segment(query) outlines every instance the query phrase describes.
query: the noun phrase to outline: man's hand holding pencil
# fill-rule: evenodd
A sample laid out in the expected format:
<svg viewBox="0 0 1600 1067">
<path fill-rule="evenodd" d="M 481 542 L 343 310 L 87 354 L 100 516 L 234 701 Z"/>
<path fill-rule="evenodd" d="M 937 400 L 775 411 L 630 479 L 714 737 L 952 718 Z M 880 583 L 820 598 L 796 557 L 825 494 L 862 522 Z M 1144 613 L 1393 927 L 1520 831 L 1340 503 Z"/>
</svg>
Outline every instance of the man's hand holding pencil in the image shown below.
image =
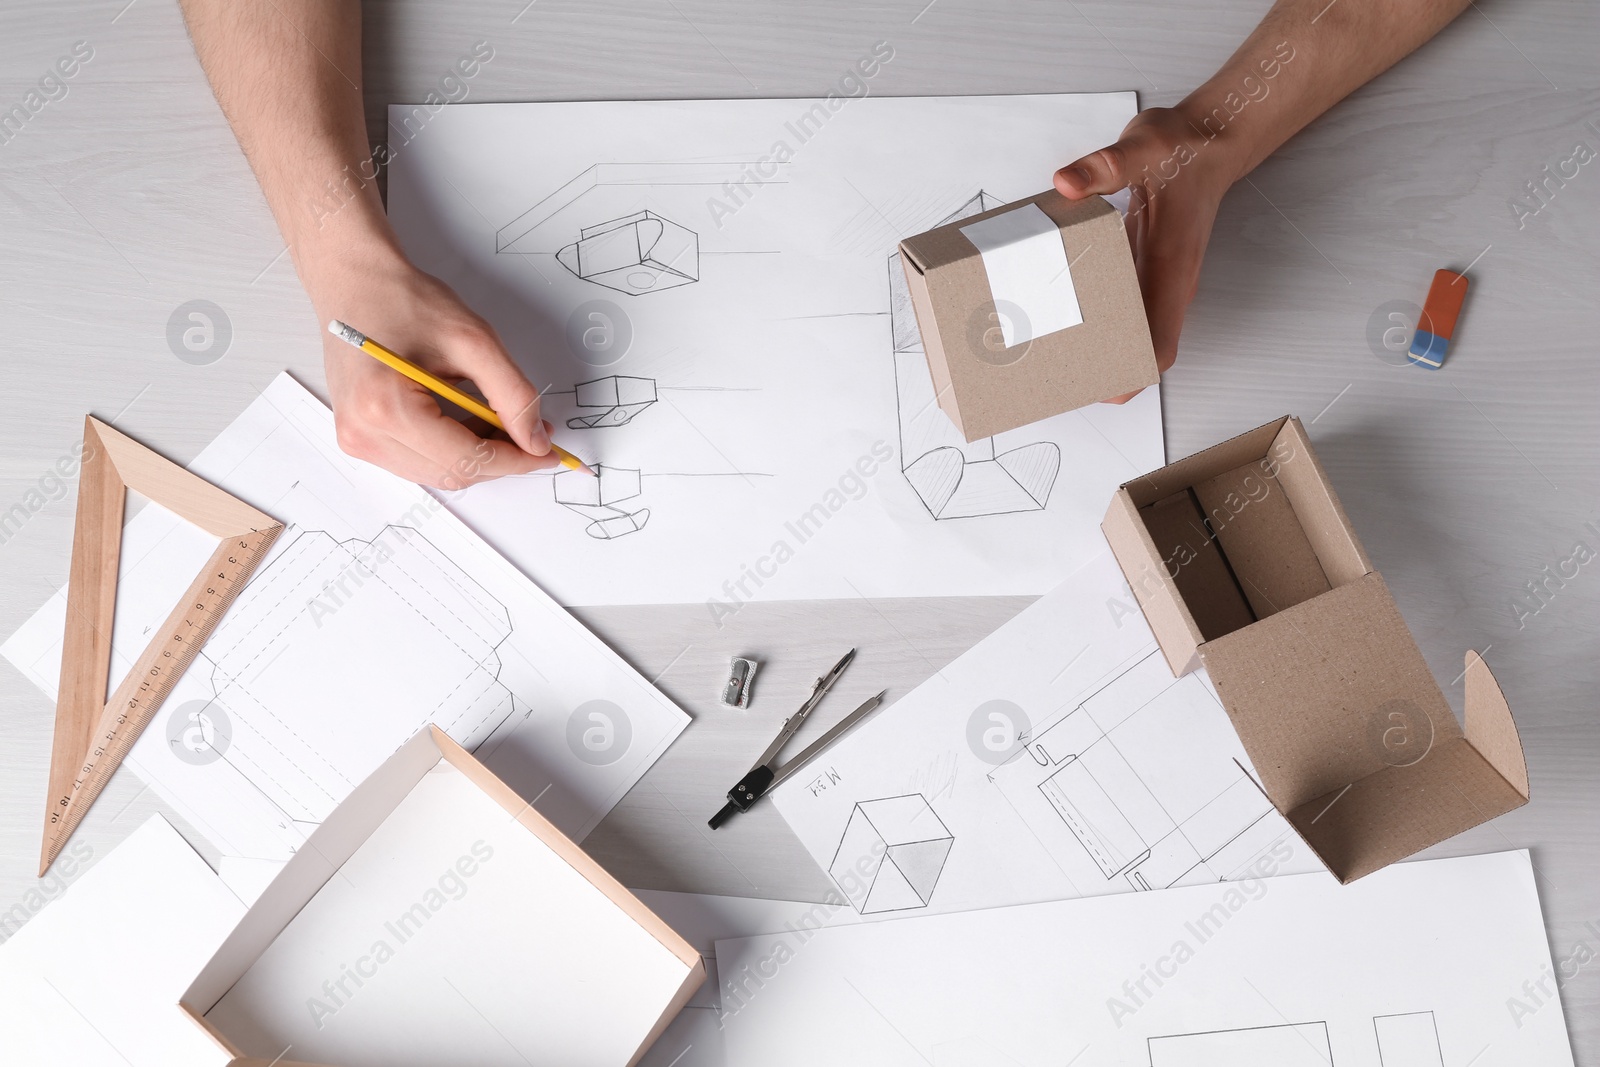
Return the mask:
<svg viewBox="0 0 1600 1067">
<path fill-rule="evenodd" d="M 341 449 L 412 480 L 438 488 L 459 489 L 480 481 L 561 466 L 562 454 L 551 446 L 550 425 L 541 419 L 539 394 L 510 357 L 492 327 L 465 306 L 449 287 L 402 260 L 381 270 L 365 264 L 338 297 L 317 302 L 324 322 L 337 318 L 372 334 L 410 363 L 443 383 L 469 380 L 478 387 L 501 426 L 459 401 L 472 417 L 465 423 L 443 412 L 434 396 L 457 399 L 353 347 L 338 335 L 324 335 L 325 364 Z"/>
</svg>

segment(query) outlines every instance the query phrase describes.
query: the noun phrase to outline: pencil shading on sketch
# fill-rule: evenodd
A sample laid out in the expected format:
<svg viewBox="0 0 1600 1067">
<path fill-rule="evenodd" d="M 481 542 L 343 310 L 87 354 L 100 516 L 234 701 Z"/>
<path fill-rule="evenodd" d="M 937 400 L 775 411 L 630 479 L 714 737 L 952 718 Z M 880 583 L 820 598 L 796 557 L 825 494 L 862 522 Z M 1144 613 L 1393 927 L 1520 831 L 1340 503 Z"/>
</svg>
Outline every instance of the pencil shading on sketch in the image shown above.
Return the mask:
<svg viewBox="0 0 1600 1067">
<path fill-rule="evenodd" d="M 828 871 L 860 913 L 869 914 L 917 909 L 928 906 L 955 839 L 921 793 L 858 802 L 853 808 Z"/>
<path fill-rule="evenodd" d="M 1036 511 L 1046 508 L 1060 467 L 1062 453 L 1054 441 L 1037 441 L 999 452 L 993 437 L 967 443 L 939 407 L 904 274 L 899 251 L 888 257 L 889 298 L 901 471 L 934 520 L 969 518 Z M 1000 206 L 997 201 L 981 190 L 934 225 L 942 225 Z"/>
<path fill-rule="evenodd" d="M 627 425 L 639 414 L 658 401 L 657 386 L 655 379 L 641 377 L 615 375 L 575 384 L 575 406 L 579 408 L 598 409 L 594 413 L 572 416 L 565 424 L 572 429 L 589 429 L 612 428 Z"/>
</svg>

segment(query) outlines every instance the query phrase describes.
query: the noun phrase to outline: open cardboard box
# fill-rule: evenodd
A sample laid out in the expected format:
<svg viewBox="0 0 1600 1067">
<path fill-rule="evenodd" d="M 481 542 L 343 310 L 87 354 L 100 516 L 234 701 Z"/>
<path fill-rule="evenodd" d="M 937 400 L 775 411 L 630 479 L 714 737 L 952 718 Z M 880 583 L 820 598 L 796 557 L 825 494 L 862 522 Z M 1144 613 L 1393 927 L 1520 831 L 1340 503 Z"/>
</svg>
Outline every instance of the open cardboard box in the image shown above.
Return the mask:
<svg viewBox="0 0 1600 1067">
<path fill-rule="evenodd" d="M 1142 299 L 1121 217 L 1102 196 L 1073 201 L 1053 191 L 957 220 L 900 242 L 901 259 L 938 402 L 968 442 L 1156 384 L 1159 378 Z"/>
<path fill-rule="evenodd" d="M 1298 420 L 1286 416 L 1121 486 L 1101 526 L 1175 676 L 1204 664 L 1272 802 L 1342 883 L 1353 880 L 1528 802 L 1529 790 L 1523 751 L 1510 710 L 1487 665 L 1473 652 L 1466 653 L 1465 730 L 1459 725 L 1386 587 L 1360 543 Z"/>
<path fill-rule="evenodd" d="M 238 1063 L 282 1063 L 277 1056 L 344 1067 L 524 1067 L 528 1062 L 617 1067 L 637 1061 L 704 981 L 699 953 L 513 791 L 435 726 L 414 736 L 354 791 L 309 837 L 185 992 L 180 1005 Z"/>
</svg>

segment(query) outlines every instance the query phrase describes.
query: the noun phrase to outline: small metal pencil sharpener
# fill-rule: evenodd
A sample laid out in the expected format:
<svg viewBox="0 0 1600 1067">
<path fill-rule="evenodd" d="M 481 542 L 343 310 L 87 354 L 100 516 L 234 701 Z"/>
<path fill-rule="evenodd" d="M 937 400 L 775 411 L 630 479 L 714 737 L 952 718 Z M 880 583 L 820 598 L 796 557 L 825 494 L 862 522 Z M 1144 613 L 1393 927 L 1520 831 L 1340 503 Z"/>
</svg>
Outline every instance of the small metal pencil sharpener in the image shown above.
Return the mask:
<svg viewBox="0 0 1600 1067">
<path fill-rule="evenodd" d="M 728 678 L 721 692 L 720 703 L 727 707 L 745 708 L 749 705 L 753 683 L 758 664 L 752 659 L 741 657 L 733 657 L 730 662 L 730 670 Z"/>
</svg>

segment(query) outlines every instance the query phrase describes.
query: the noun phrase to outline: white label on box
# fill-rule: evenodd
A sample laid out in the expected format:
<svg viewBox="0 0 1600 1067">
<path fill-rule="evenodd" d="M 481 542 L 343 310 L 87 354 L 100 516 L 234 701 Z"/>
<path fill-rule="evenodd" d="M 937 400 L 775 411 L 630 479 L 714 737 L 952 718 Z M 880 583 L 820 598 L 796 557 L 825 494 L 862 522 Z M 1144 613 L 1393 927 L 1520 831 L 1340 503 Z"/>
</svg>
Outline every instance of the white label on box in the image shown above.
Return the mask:
<svg viewBox="0 0 1600 1067">
<path fill-rule="evenodd" d="M 1004 342 L 1008 348 L 1084 322 L 1058 225 L 1035 204 L 1029 204 L 959 228 L 981 254 Z"/>
</svg>

